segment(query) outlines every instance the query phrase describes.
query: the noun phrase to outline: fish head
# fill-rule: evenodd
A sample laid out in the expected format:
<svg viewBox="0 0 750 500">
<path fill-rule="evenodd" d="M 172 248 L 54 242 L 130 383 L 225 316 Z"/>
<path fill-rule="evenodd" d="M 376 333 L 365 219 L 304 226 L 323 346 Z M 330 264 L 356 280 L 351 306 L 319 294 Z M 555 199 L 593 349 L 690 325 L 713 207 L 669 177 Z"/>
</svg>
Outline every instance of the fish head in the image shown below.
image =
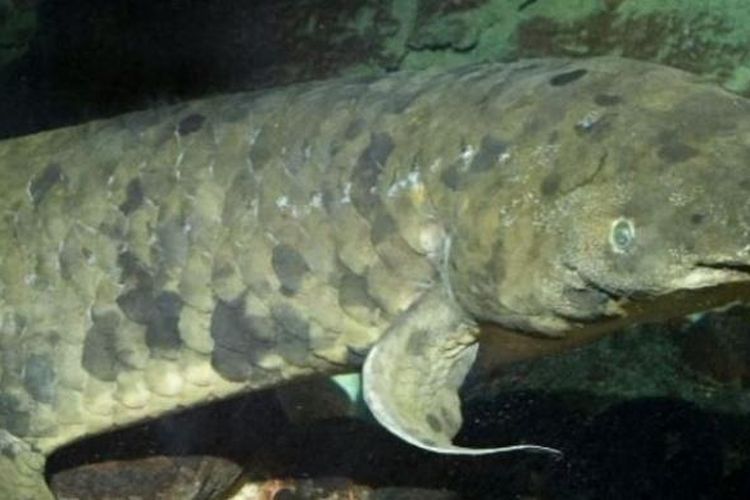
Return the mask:
<svg viewBox="0 0 750 500">
<path fill-rule="evenodd" d="M 567 104 L 564 116 L 536 137 L 554 137 L 554 141 L 536 147 L 519 140 L 516 155 L 526 159 L 516 170 L 526 173 L 527 184 L 522 202 L 515 192 L 500 187 L 473 217 L 479 230 L 492 242 L 482 271 L 474 274 L 474 291 L 465 292 L 478 307 L 474 314 L 485 320 L 511 328 L 556 335 L 578 327 L 626 315 L 632 304 L 672 294 L 750 280 L 750 101 L 675 69 L 617 59 L 594 61 Z M 541 93 L 540 106 L 554 106 L 560 96 L 551 91 Z M 548 148 L 544 163 L 537 160 L 540 147 Z M 486 215 L 494 210 L 502 214 L 494 217 Z"/>
<path fill-rule="evenodd" d="M 559 199 L 549 217 L 555 247 L 544 245 L 540 265 L 548 274 L 538 283 L 547 283 L 538 293 L 541 302 L 559 318 L 569 322 L 590 321 L 621 315 L 631 302 L 647 302 L 655 298 L 691 290 L 697 291 L 721 285 L 750 280 L 750 164 L 750 149 L 737 148 L 736 162 L 728 161 L 720 151 L 700 153 L 675 168 L 662 168 L 657 159 L 641 157 L 627 175 L 604 171 L 600 177 Z"/>
<path fill-rule="evenodd" d="M 552 309 L 571 317 L 585 320 L 616 313 L 625 302 L 644 301 L 669 294 L 750 280 L 750 107 L 747 101 L 716 86 L 705 84 L 679 71 L 664 68 L 654 70 L 643 83 L 634 75 L 617 84 L 616 92 L 630 103 L 611 116 L 610 127 L 619 129 L 621 135 L 601 139 L 598 165 L 585 177 L 570 173 L 579 183 L 555 199 L 546 215 L 557 231 L 559 252 L 547 256 L 549 269 L 563 285 Z"/>
</svg>

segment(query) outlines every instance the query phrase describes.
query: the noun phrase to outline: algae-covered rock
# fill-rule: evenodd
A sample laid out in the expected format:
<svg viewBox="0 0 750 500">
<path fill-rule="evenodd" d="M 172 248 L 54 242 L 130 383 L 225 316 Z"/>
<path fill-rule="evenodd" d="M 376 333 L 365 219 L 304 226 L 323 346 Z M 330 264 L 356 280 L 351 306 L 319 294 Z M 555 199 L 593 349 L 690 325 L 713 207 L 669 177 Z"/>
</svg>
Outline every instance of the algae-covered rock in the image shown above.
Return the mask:
<svg viewBox="0 0 750 500">
<path fill-rule="evenodd" d="M 26 50 L 30 41 L 36 30 L 36 12 L 34 8 L 35 2 L 30 0 L 26 1 L 0 0 L 0 67 L 4 66 L 10 62 L 20 57 Z"/>
<path fill-rule="evenodd" d="M 419 28 L 409 42 L 409 47 L 413 49 L 420 50 L 426 49 L 433 50 L 451 49 L 460 52 L 469 50 L 475 46 L 478 42 L 478 30 L 464 19 L 453 17 L 440 18 L 439 22 Z"/>
</svg>

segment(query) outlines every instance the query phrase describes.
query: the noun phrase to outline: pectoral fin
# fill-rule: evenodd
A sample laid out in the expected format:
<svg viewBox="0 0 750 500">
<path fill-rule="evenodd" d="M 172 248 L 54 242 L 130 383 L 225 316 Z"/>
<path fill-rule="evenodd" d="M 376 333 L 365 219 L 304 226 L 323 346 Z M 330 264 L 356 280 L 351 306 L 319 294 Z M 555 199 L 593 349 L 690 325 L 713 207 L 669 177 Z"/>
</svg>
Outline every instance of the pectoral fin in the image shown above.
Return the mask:
<svg viewBox="0 0 750 500">
<path fill-rule="evenodd" d="M 445 454 L 479 455 L 518 450 L 541 451 L 559 454 L 559 450 L 535 445 L 517 445 L 493 448 L 471 448 L 456 446 L 451 441 L 462 425 L 462 420 L 458 390 L 475 359 L 478 347 L 476 336 L 478 329 L 441 288 L 427 293 L 419 302 L 403 313 L 382 339 L 369 352 L 363 368 L 363 386 L 364 398 L 371 412 L 384 427 L 407 442 L 423 449 Z"/>
</svg>

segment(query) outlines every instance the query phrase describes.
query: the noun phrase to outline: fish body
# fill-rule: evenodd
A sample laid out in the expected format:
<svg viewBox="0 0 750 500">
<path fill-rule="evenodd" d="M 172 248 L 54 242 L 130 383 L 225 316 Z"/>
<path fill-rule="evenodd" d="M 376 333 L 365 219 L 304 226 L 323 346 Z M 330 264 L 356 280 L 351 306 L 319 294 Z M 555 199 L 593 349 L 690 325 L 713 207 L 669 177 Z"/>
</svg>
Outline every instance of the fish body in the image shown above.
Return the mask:
<svg viewBox="0 0 750 500">
<path fill-rule="evenodd" d="M 509 449 L 550 450 L 532 445 L 473 451 L 450 443 L 461 422 L 457 391 L 476 354 L 479 322 L 550 338 L 573 336 L 584 327 L 627 316 L 627 304 L 671 293 L 748 280 L 750 254 L 750 102 L 675 69 L 617 58 L 538 60 L 306 84 L 268 91 L 219 96 L 0 142 L 0 497 L 48 499 L 42 472 L 46 455 L 73 440 L 182 408 L 316 374 L 333 374 L 363 369 L 365 401 L 382 424 L 414 445 L 444 453 L 481 453 Z"/>
</svg>

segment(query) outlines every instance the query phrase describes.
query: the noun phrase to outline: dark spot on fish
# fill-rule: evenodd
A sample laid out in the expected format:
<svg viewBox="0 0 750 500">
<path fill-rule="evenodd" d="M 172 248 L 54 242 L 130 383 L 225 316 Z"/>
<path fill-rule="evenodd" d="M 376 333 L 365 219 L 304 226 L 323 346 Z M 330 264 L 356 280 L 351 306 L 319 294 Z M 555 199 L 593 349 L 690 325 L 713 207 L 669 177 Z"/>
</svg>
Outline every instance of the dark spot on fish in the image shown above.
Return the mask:
<svg viewBox="0 0 750 500">
<path fill-rule="evenodd" d="M 490 269 L 493 282 L 496 283 L 500 282 L 505 276 L 505 271 L 504 269 L 506 261 L 506 257 L 504 254 L 505 250 L 503 240 L 498 237 L 493 245 L 492 256 L 490 263 L 491 267 Z"/>
<path fill-rule="evenodd" d="M 395 219 L 388 213 L 384 210 L 379 210 L 372 224 L 371 231 L 371 242 L 376 246 L 397 232 L 397 225 Z"/>
<path fill-rule="evenodd" d="M 214 282 L 223 281 L 234 276 L 236 274 L 235 269 L 232 264 L 216 259 L 212 268 L 211 277 Z"/>
<path fill-rule="evenodd" d="M 35 400 L 42 403 L 51 404 L 55 398 L 55 386 L 56 378 L 52 360 L 48 356 L 39 354 L 32 354 L 27 359 L 24 365 L 23 374 L 23 383 L 26 390 Z"/>
<path fill-rule="evenodd" d="M 337 199 L 336 192 L 329 187 L 324 187 L 321 191 L 322 197 L 322 204 L 325 211 L 330 212 L 334 207 Z"/>
<path fill-rule="evenodd" d="M 377 194 L 370 191 L 376 186 L 378 178 L 395 146 L 394 142 L 389 134 L 382 132 L 371 133 L 370 142 L 358 159 L 352 178 L 352 188 L 351 197 L 353 205 L 362 215 L 367 216 L 377 204 Z"/>
<path fill-rule="evenodd" d="M 124 293 L 116 298 L 116 303 L 128 319 L 139 324 L 146 325 L 150 322 L 155 307 L 152 288 L 135 288 Z"/>
<path fill-rule="evenodd" d="M 235 351 L 221 347 L 216 347 L 212 353 L 211 361 L 213 369 L 224 378 L 230 381 L 237 382 L 242 382 L 247 380 L 251 380 L 258 370 L 242 352 Z"/>
<path fill-rule="evenodd" d="M 136 210 L 143 204 L 144 198 L 144 191 L 140 179 L 134 177 L 128 184 L 126 188 L 126 200 L 119 206 L 119 210 L 125 215 L 128 215 Z"/>
<path fill-rule="evenodd" d="M 213 368 L 222 376 L 228 380 L 235 381 L 255 380 L 259 376 L 264 376 L 264 370 L 257 366 L 258 361 L 270 350 L 274 348 L 276 334 L 273 323 L 270 318 L 245 314 L 243 303 L 241 299 L 233 302 L 218 301 L 212 314 L 210 330 L 214 345 L 211 359 Z"/>
<path fill-rule="evenodd" d="M 698 154 L 698 150 L 682 142 L 675 131 L 663 131 L 658 138 L 659 148 L 657 153 L 660 159 L 670 163 L 679 163 L 694 157 Z"/>
<path fill-rule="evenodd" d="M 333 138 L 335 139 L 330 140 L 326 154 L 328 159 L 329 159 L 338 155 L 342 148 L 342 144 L 345 144 L 345 142 L 338 138 Z M 350 140 L 346 140 L 347 143 Z"/>
<path fill-rule="evenodd" d="M 204 123 L 206 119 L 206 117 L 198 113 L 194 113 L 187 116 L 180 121 L 177 127 L 177 133 L 181 136 L 185 136 L 200 130 Z"/>
<path fill-rule="evenodd" d="M 131 284 L 139 288 L 153 288 L 153 278 L 146 267 L 138 258 L 135 254 L 129 251 L 125 251 L 118 254 L 117 261 L 118 266 L 121 270 L 120 277 L 120 284 Z"/>
<path fill-rule="evenodd" d="M 594 98 L 595 105 L 604 106 L 612 106 L 620 104 L 622 101 L 622 97 L 617 95 L 609 94 L 598 94 Z"/>
<path fill-rule="evenodd" d="M 304 318 L 292 307 L 285 304 L 281 304 L 271 308 L 271 317 L 275 324 L 278 342 L 276 347 L 279 354 L 290 363 L 300 366 L 306 366 L 312 353 L 309 322 Z"/>
<path fill-rule="evenodd" d="M 271 318 L 263 316 L 253 315 L 246 316 L 248 328 L 252 332 L 255 339 L 268 344 L 275 343 L 277 340 L 278 335 L 273 322 Z"/>
<path fill-rule="evenodd" d="M 146 343 L 153 355 L 171 355 L 182 346 L 182 342 L 179 335 L 178 324 L 183 302 L 177 293 L 169 291 L 163 291 L 157 294 L 153 287 L 153 283 L 148 279 L 139 279 L 135 288 L 129 290 L 116 298 L 116 303 L 127 318 L 136 323 L 146 326 Z M 123 257 L 126 262 L 130 258 Z M 132 262 L 127 265 L 132 266 Z"/>
<path fill-rule="evenodd" d="M 15 313 L 13 315 L 13 320 L 12 320 L 15 325 L 14 333 L 19 335 L 25 330 L 29 323 L 28 319 L 21 314 Z"/>
<path fill-rule="evenodd" d="M 106 236 L 115 241 L 122 241 L 127 235 L 128 228 L 127 221 L 123 218 L 118 217 L 113 220 L 102 221 L 97 227 L 99 233 Z"/>
<path fill-rule="evenodd" d="M 81 362 L 84 369 L 92 376 L 102 381 L 111 382 L 116 380 L 119 369 L 116 336 L 120 320 L 119 316 L 113 312 L 92 315 L 93 324 L 85 336 Z"/>
<path fill-rule="evenodd" d="M 705 219 L 705 215 L 700 213 L 695 213 L 691 214 L 690 219 L 691 223 L 697 225 L 703 223 Z"/>
<path fill-rule="evenodd" d="M 439 433 L 442 431 L 442 426 L 439 418 L 429 412 L 426 416 L 426 421 L 429 426 L 434 432 Z"/>
<path fill-rule="evenodd" d="M 375 310 L 377 305 L 367 291 L 367 281 L 365 277 L 354 273 L 346 269 L 341 277 L 337 288 L 339 305 L 345 310 L 353 308 L 362 307 L 368 310 Z"/>
<path fill-rule="evenodd" d="M 479 172 L 487 170 L 497 165 L 502 154 L 506 152 L 508 148 L 507 142 L 490 135 L 486 135 L 482 138 L 479 150 L 472 160 L 471 169 L 474 172 Z"/>
<path fill-rule="evenodd" d="M 0 428 L 6 429 L 10 433 L 18 437 L 24 437 L 30 432 L 30 417 L 28 412 L 21 410 L 21 402 L 17 397 L 11 394 L 4 393 L 0 393 Z"/>
<path fill-rule="evenodd" d="M 307 341 L 309 338 L 309 323 L 292 307 L 285 304 L 275 306 L 271 308 L 271 317 L 275 322 L 280 333 L 296 339 L 301 339 Z"/>
<path fill-rule="evenodd" d="M 12 460 L 15 460 L 17 456 L 17 451 L 15 447 L 10 444 L 0 444 L 0 455 L 1 455 Z M 2 421 L 0 419 L 0 425 L 2 425 Z"/>
<path fill-rule="evenodd" d="M 567 72 L 558 74 L 551 78 L 549 83 L 553 86 L 563 86 L 573 82 L 579 79 L 587 74 L 587 70 L 583 69 L 578 69 Z"/>
<path fill-rule="evenodd" d="M 695 148 L 680 142 L 664 145 L 659 149 L 658 154 L 661 159 L 673 163 L 677 163 L 685 161 L 696 156 L 698 152 Z"/>
<path fill-rule="evenodd" d="M 454 164 L 442 171 L 440 177 L 442 183 L 450 189 L 454 191 L 458 189 L 461 184 L 461 176 L 458 165 Z"/>
<path fill-rule="evenodd" d="M 549 197 L 555 195 L 558 191 L 560 187 L 561 182 L 561 178 L 559 172 L 552 172 L 545 177 L 542 183 L 541 188 L 541 193 L 545 196 Z"/>
<path fill-rule="evenodd" d="M 177 293 L 169 291 L 165 291 L 156 296 L 153 303 L 148 320 L 145 340 L 148 347 L 152 354 L 158 353 L 164 351 L 177 351 L 182 345 L 182 341 L 180 337 L 178 327 L 180 314 L 183 306 L 182 300 Z"/>
<path fill-rule="evenodd" d="M 422 357 L 426 351 L 427 339 L 429 335 L 429 332 L 422 330 L 416 330 L 409 335 L 406 346 L 406 351 L 409 355 Z"/>
<path fill-rule="evenodd" d="M 366 121 L 361 118 L 356 118 L 348 125 L 344 134 L 345 138 L 348 140 L 353 140 L 358 136 L 365 130 L 366 126 Z"/>
<path fill-rule="evenodd" d="M 52 163 L 45 168 L 42 173 L 31 180 L 29 187 L 29 193 L 31 197 L 33 205 L 36 207 L 42 202 L 44 198 L 54 187 L 56 185 L 64 180 L 64 175 L 60 165 L 56 163 Z"/>
<path fill-rule="evenodd" d="M 280 283 L 280 290 L 283 294 L 288 296 L 293 295 L 298 291 L 305 275 L 310 269 L 304 258 L 295 248 L 290 245 L 281 243 L 275 246 L 272 253 L 271 263 L 273 268 Z"/>
</svg>

